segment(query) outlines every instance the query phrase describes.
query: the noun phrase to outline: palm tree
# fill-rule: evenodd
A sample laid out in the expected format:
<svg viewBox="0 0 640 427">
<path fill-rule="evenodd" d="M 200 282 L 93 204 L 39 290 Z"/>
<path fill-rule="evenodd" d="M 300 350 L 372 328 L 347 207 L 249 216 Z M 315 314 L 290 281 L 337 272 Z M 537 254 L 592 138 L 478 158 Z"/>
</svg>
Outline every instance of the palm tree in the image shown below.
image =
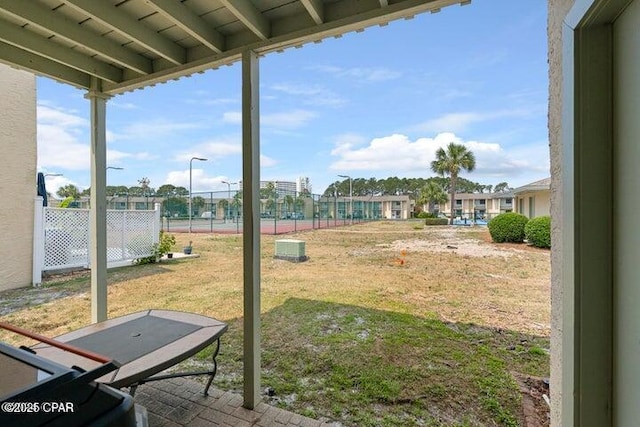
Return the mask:
<svg viewBox="0 0 640 427">
<path fill-rule="evenodd" d="M 470 172 L 475 169 L 475 155 L 463 145 L 452 142 L 447 145 L 446 150 L 440 147 L 436 152 L 436 159 L 430 163 L 432 171 L 442 176 L 450 175 L 450 197 L 451 209 L 450 224 L 453 224 L 455 213 L 455 209 L 454 204 L 455 200 L 456 184 L 460 171 L 463 170 Z"/>
<path fill-rule="evenodd" d="M 420 191 L 420 197 L 418 200 L 420 204 L 428 203 L 428 209 L 429 213 L 433 214 L 434 210 L 435 204 L 441 204 L 447 202 L 447 195 L 442 186 L 433 180 L 429 180 Z"/>
<path fill-rule="evenodd" d="M 290 210 L 294 202 L 294 197 L 288 194 L 285 197 L 284 195 L 283 201 L 285 208 L 285 210 L 284 215 L 289 216 L 290 212 Z"/>
<path fill-rule="evenodd" d="M 75 185 L 71 184 L 67 184 L 66 186 L 60 187 L 56 193 L 59 197 L 64 198 L 71 198 L 74 200 L 76 200 L 80 198 L 80 190 Z"/>
</svg>

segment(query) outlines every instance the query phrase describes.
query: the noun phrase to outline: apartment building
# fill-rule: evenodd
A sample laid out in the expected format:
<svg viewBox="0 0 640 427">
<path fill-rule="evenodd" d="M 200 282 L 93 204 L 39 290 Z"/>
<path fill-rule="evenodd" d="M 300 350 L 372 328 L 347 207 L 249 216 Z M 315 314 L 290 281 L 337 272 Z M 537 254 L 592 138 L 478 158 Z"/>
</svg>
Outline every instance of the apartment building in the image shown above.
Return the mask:
<svg viewBox="0 0 640 427">
<path fill-rule="evenodd" d="M 483 219 L 488 220 L 502 213 L 514 211 L 513 198 L 513 192 L 503 192 L 501 193 L 456 193 L 454 204 L 455 216 L 460 218 L 473 219 Z M 442 205 L 436 205 L 438 212 L 448 216 L 451 211 L 450 201 L 449 200 Z M 423 208 L 427 210 L 426 204 Z"/>
</svg>

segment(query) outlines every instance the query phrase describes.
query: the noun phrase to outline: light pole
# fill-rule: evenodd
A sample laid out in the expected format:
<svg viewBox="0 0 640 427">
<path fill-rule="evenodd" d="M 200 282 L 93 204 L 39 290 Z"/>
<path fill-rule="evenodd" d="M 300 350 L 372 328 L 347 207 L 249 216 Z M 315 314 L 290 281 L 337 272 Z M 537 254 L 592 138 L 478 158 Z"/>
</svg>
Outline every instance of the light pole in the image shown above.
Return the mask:
<svg viewBox="0 0 640 427">
<path fill-rule="evenodd" d="M 231 216 L 231 212 L 230 208 L 231 202 L 230 185 L 233 184 L 238 184 L 234 182 L 222 181 L 223 184 L 227 184 L 228 188 L 228 194 L 227 213 L 227 217 L 229 217 Z M 226 217 L 225 219 L 225 224 L 226 222 Z"/>
<path fill-rule="evenodd" d="M 189 217 L 189 235 L 192 231 L 192 164 L 193 160 L 203 161 L 207 161 L 207 158 L 193 157 L 190 159 L 189 174 L 189 209 L 188 213 Z"/>
<path fill-rule="evenodd" d="M 344 175 L 338 175 L 339 177 L 344 178 L 348 178 L 349 180 L 350 190 L 349 195 L 350 193 L 349 199 L 350 197 L 350 223 L 352 226 L 353 222 L 353 204 L 352 185 L 352 179 L 350 176 Z"/>
</svg>

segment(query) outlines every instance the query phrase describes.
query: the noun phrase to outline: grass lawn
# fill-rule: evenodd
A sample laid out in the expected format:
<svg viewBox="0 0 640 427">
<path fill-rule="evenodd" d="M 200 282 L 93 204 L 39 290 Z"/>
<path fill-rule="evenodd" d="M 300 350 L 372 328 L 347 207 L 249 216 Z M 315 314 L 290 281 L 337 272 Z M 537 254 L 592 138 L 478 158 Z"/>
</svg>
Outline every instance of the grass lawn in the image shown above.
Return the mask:
<svg viewBox="0 0 640 427">
<path fill-rule="evenodd" d="M 495 245 L 484 228 L 421 227 L 417 222 L 385 222 L 286 235 L 306 241 L 307 262 L 295 263 L 273 259 L 274 240 L 282 237 L 262 236 L 262 382 L 267 402 L 300 414 L 335 421 L 348 426 L 451 426 L 522 425 L 521 393 L 515 377 L 549 375 L 550 292 L 550 252 L 519 245 Z M 109 318 L 148 308 L 164 308 L 201 313 L 229 322 L 229 331 L 223 336 L 216 387 L 241 391 L 242 380 L 242 236 L 196 234 L 191 239 L 200 258 L 116 269 L 109 272 Z M 0 294 L 1 319 L 52 337 L 90 323 L 89 281 L 87 275 L 48 281 L 45 288 L 10 291 Z M 176 234 L 179 248 L 190 239 L 187 235 Z M 18 344 L 14 336 L 2 335 L 4 339 Z"/>
</svg>

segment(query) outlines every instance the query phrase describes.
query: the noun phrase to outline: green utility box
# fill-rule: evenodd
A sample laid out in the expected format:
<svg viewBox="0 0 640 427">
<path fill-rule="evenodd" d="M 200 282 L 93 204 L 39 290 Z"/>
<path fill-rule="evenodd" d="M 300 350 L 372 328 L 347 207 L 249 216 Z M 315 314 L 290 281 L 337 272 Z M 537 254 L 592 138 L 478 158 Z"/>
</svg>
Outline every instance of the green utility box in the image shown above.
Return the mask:
<svg viewBox="0 0 640 427">
<path fill-rule="evenodd" d="M 307 257 L 305 253 L 305 242 L 300 240 L 288 239 L 275 240 L 275 258 L 287 260 L 295 262 L 299 262 L 306 261 Z"/>
</svg>

